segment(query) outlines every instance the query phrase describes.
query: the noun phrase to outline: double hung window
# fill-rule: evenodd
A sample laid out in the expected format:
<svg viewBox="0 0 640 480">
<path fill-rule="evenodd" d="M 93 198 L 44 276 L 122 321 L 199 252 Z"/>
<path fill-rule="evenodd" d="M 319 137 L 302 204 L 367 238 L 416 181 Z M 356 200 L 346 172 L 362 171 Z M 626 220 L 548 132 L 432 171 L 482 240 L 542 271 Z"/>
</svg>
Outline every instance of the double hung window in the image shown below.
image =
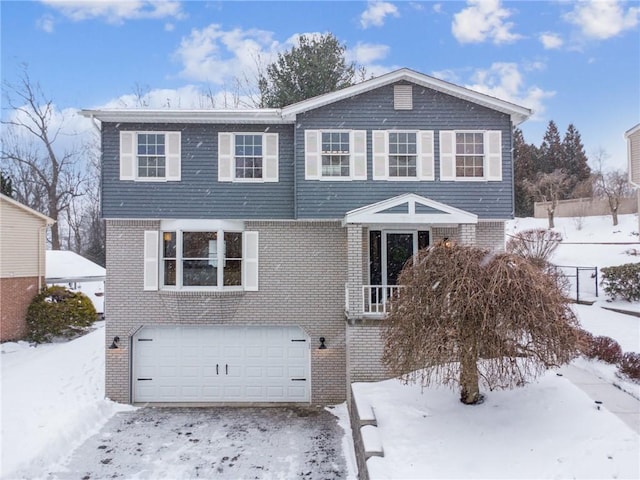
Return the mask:
<svg viewBox="0 0 640 480">
<path fill-rule="evenodd" d="M 166 174 L 165 137 L 164 133 L 137 133 L 137 154 L 138 178 L 164 178 Z"/>
<path fill-rule="evenodd" d="M 455 137 L 456 146 L 455 155 L 455 167 L 456 177 L 484 177 L 484 136 L 482 132 L 456 132 Z"/>
<path fill-rule="evenodd" d="M 181 132 L 177 131 L 149 131 L 145 132 L 127 131 L 120 131 L 120 180 L 130 180 L 143 182 L 166 181 L 179 181 L 181 177 Z"/>
<path fill-rule="evenodd" d="M 349 132 L 322 132 L 322 136 L 321 140 L 322 144 L 321 151 L 322 158 L 321 163 L 321 177 L 350 177 L 350 149 Z"/>
<path fill-rule="evenodd" d="M 235 135 L 235 178 L 240 179 L 263 179 L 263 154 L 262 135 L 243 134 Z"/>
<path fill-rule="evenodd" d="M 242 133 L 218 132 L 218 182 L 252 182 L 256 183 L 269 182 L 278 182 L 279 174 L 279 138 L 278 133 L 258 133 L 246 132 Z"/>
<path fill-rule="evenodd" d="M 389 132 L 389 177 L 417 177 L 417 141 L 415 132 Z"/>
</svg>

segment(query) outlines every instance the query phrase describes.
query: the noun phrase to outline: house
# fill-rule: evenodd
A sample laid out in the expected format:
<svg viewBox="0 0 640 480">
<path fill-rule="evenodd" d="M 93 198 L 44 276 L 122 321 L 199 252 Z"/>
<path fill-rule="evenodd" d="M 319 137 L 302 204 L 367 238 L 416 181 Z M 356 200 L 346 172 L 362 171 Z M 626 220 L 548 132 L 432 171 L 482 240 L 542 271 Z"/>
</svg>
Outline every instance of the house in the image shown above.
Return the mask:
<svg viewBox="0 0 640 480">
<path fill-rule="evenodd" d="M 387 377 L 380 359 L 383 343 L 381 335 L 388 298 L 397 287 L 397 276 L 406 260 L 418 249 L 446 239 L 500 250 L 504 248 L 504 222 L 513 217 L 512 129 L 530 116 L 531 110 L 403 68 L 350 87 L 278 109 L 234 110 L 85 110 L 82 114 L 100 123 L 102 142 L 102 212 L 107 224 L 106 338 L 107 397 L 121 402 L 144 403 L 234 402 L 238 403 L 291 402 L 326 404 L 345 401 L 349 382 L 378 380 Z"/>
<path fill-rule="evenodd" d="M 72 251 L 54 250 L 46 250 L 46 276 L 45 280 L 48 285 L 58 285 L 63 286 L 73 291 L 78 291 L 83 293 L 91 300 L 99 315 L 103 315 L 104 311 L 104 284 L 106 276 L 106 269 L 84 257 Z"/>
<path fill-rule="evenodd" d="M 44 287 L 46 230 L 48 226 L 54 223 L 52 219 L 22 204 L 3 194 L 0 194 L 0 333 L 0 341 L 5 341 L 22 339 L 26 334 L 26 315 L 28 307 L 34 296 Z"/>
<path fill-rule="evenodd" d="M 640 230 L 640 123 L 624 133 L 627 141 L 627 147 L 628 169 L 629 181 L 636 189 L 638 202 L 639 222 L 639 232 Z"/>
</svg>

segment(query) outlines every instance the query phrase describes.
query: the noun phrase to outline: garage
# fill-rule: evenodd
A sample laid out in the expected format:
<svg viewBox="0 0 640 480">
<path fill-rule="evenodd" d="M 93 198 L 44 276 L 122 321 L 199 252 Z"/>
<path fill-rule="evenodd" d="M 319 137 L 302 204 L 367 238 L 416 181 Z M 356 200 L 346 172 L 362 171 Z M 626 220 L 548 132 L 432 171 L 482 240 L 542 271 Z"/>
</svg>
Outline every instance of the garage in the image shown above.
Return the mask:
<svg viewBox="0 0 640 480">
<path fill-rule="evenodd" d="M 198 402 L 310 402 L 310 382 L 309 337 L 300 327 L 212 326 L 154 326 L 141 328 L 132 338 L 133 358 L 133 402 L 177 402 L 181 403 Z"/>
</svg>

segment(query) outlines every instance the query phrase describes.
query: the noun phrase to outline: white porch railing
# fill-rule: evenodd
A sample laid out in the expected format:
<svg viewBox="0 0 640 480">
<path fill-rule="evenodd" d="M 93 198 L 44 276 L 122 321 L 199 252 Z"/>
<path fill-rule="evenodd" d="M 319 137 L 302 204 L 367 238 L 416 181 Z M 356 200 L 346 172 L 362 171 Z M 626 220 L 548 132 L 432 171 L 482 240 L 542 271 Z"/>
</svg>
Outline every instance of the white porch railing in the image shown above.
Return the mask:
<svg viewBox="0 0 640 480">
<path fill-rule="evenodd" d="M 402 287 L 398 285 L 390 285 L 386 286 L 378 285 L 363 285 L 362 290 L 362 296 L 363 314 L 368 315 L 383 315 L 387 313 L 390 299 L 396 296 Z"/>
</svg>

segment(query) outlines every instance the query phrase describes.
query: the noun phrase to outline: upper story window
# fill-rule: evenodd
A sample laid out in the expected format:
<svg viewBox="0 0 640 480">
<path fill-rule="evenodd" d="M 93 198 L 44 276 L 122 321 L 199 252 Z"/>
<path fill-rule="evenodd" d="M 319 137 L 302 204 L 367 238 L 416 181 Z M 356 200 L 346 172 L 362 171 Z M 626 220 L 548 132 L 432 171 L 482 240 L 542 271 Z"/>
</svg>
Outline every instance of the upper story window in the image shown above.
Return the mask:
<svg viewBox="0 0 640 480">
<path fill-rule="evenodd" d="M 235 177 L 238 179 L 262 179 L 263 175 L 263 156 L 262 135 L 244 135 L 235 135 Z"/>
<path fill-rule="evenodd" d="M 165 143 L 165 134 L 161 133 L 139 133 L 137 136 L 137 152 L 138 178 L 164 178 L 166 170 Z"/>
<path fill-rule="evenodd" d="M 218 137 L 218 181 L 223 182 L 277 182 L 279 165 L 279 142 L 277 133 L 241 133 L 219 132 Z"/>
<path fill-rule="evenodd" d="M 120 131 L 120 180 L 149 181 L 179 181 L 181 177 L 181 132 L 146 132 Z"/>
<path fill-rule="evenodd" d="M 374 130 L 372 134 L 373 169 L 373 180 L 403 181 L 421 181 L 434 179 L 434 136 L 433 131 L 426 130 L 410 131 Z"/>
<path fill-rule="evenodd" d="M 350 177 L 350 149 L 349 132 L 322 132 L 322 162 L 321 177 Z"/>
<path fill-rule="evenodd" d="M 415 132 L 389 132 L 389 177 L 417 177 L 417 141 Z"/>
<path fill-rule="evenodd" d="M 488 131 L 440 131 L 440 180 L 479 181 L 497 181 L 502 180 L 502 142 L 501 131 L 497 130 Z"/>
<path fill-rule="evenodd" d="M 304 134 L 305 144 L 305 180 L 326 180 L 331 181 L 340 180 L 344 181 L 353 180 L 366 180 L 367 176 L 367 132 L 363 130 L 306 130 Z"/>
</svg>

